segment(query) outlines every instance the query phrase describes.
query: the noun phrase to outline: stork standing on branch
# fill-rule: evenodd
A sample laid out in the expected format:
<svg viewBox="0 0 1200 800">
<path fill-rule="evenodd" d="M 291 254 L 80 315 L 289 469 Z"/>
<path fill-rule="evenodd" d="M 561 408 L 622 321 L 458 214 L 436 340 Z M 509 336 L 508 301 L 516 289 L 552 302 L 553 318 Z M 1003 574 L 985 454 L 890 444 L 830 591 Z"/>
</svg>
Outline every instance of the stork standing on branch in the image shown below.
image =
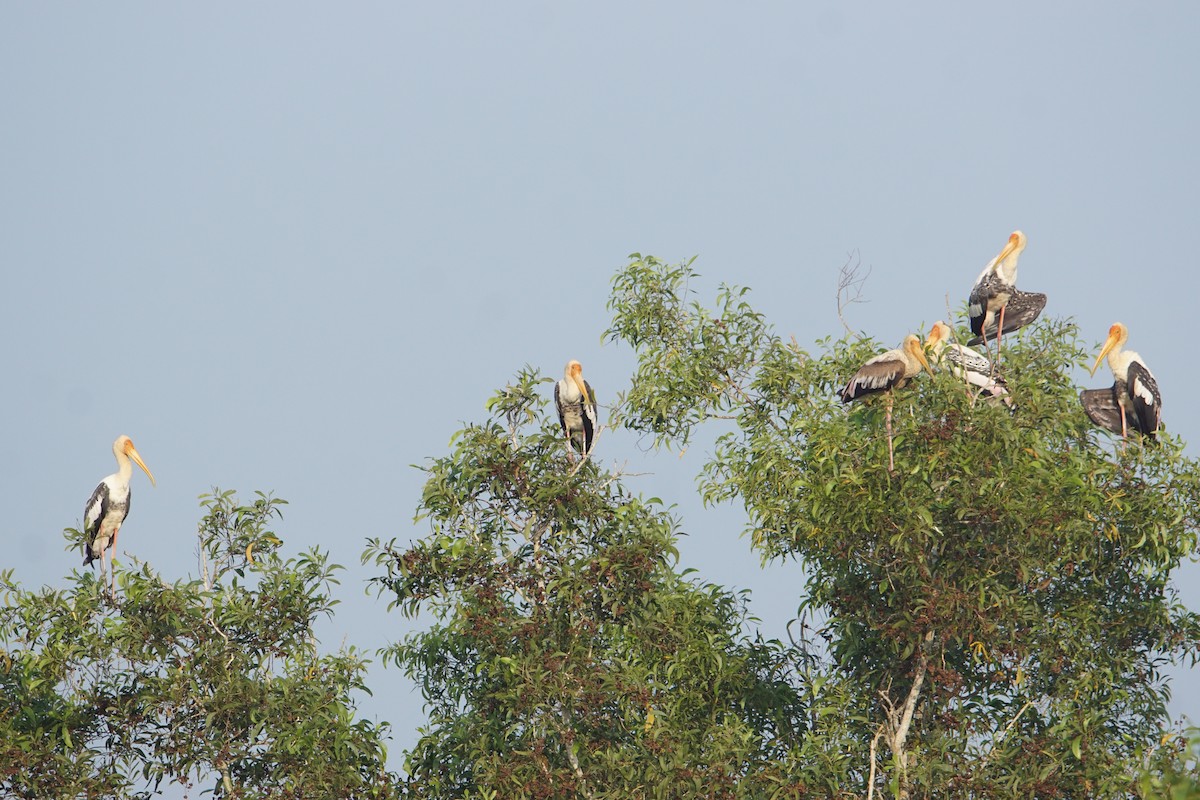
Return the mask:
<svg viewBox="0 0 1200 800">
<path fill-rule="evenodd" d="M 1093 376 L 1101 361 L 1106 356 L 1115 381 L 1111 390 L 1113 398 L 1121 410 L 1119 429 L 1123 439 L 1128 437 L 1128 430 L 1132 428 L 1153 441 L 1161 423 L 1161 395 L 1154 377 L 1138 353 L 1124 350 L 1124 346 L 1128 338 L 1128 328 L 1118 321 L 1111 326 L 1105 343 L 1090 371 Z M 1115 431 L 1115 427 L 1110 427 L 1103 420 L 1110 418 L 1100 414 L 1096 417 L 1089 411 L 1089 417 L 1097 424 Z M 1090 410 L 1085 400 L 1085 411 Z"/>
<path fill-rule="evenodd" d="M 85 545 L 83 565 L 87 566 L 99 558 L 101 564 L 101 577 L 105 575 L 104 552 L 110 550 L 108 569 L 111 595 L 115 595 L 115 582 L 112 569 L 112 561 L 115 551 L 118 533 L 129 512 L 131 496 L 130 483 L 132 472 L 131 459 L 143 470 L 155 486 L 155 480 L 128 436 L 122 435 L 114 443 L 112 449 L 118 464 L 118 471 L 106 477 L 98 484 L 85 507 L 84 520 Z"/>
<path fill-rule="evenodd" d="M 564 378 L 555 383 L 554 398 L 559 420 L 563 433 L 570 445 L 582 455 L 587 456 L 592 448 L 597 425 L 597 418 L 595 396 L 590 385 L 582 376 L 582 367 L 579 361 L 571 360 L 565 365 Z"/>
<path fill-rule="evenodd" d="M 940 320 L 933 325 L 925 345 L 933 354 L 935 363 L 948 365 L 950 372 L 970 385 L 979 388 L 980 394 L 1001 398 L 1006 405 L 1011 406 L 1012 401 L 1008 394 L 1007 386 L 1002 378 L 993 377 L 992 364 L 986 356 L 970 348 L 952 341 L 952 330 L 948 324 Z"/>
<path fill-rule="evenodd" d="M 894 458 L 892 428 L 893 389 L 901 388 L 923 369 L 931 375 L 932 371 L 917 336 L 909 334 L 899 348 L 887 351 L 868 360 L 855 374 L 840 394 L 841 400 L 845 404 L 874 393 L 884 393 L 886 405 L 885 423 L 889 454 L 889 471 L 894 471 Z"/>
<path fill-rule="evenodd" d="M 1018 260 L 1026 245 L 1026 236 L 1019 230 L 1013 232 L 1004 248 L 981 272 L 970 294 L 968 311 L 971 330 L 976 336 L 967 343 L 973 346 L 995 337 L 997 344 L 997 361 L 1000 353 L 1002 334 L 1011 332 L 1034 321 L 1045 306 L 1046 298 L 1045 294 L 1022 292 L 1016 289 Z"/>
</svg>

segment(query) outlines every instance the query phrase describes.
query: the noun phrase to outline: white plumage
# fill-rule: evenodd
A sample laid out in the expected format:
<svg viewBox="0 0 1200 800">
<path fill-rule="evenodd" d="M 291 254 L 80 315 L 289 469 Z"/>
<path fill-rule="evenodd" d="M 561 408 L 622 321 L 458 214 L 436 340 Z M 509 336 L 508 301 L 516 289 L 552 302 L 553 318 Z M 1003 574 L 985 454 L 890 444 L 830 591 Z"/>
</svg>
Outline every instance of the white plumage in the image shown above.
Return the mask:
<svg viewBox="0 0 1200 800">
<path fill-rule="evenodd" d="M 1026 236 L 1019 230 L 1013 232 L 1002 251 L 987 264 L 977 279 L 970 294 L 968 311 L 972 333 L 979 335 L 987 328 L 997 325 L 1004 308 L 1016 287 L 1019 257 L 1026 245 Z"/>
<path fill-rule="evenodd" d="M 102 576 L 104 572 L 104 554 L 107 549 L 115 553 L 117 535 L 129 511 L 131 498 L 130 481 L 132 474 L 131 458 L 145 472 L 154 486 L 156 480 L 144 463 L 129 437 L 122 434 L 113 444 L 113 452 L 118 464 L 118 471 L 106 477 L 98 484 L 85 507 L 84 520 L 85 545 L 84 550 L 84 566 L 89 565 L 95 560 L 100 559 Z M 109 556 L 109 571 L 111 580 L 111 555 Z"/>
<path fill-rule="evenodd" d="M 1126 437 L 1131 423 L 1133 428 L 1150 439 L 1154 439 L 1161 424 L 1161 395 L 1154 377 L 1138 353 L 1123 349 L 1128 337 L 1128 328 L 1118 321 L 1110 327 L 1108 337 L 1091 370 L 1092 375 L 1106 355 L 1115 380 L 1112 393 L 1123 412 L 1120 416 L 1122 437 Z"/>
<path fill-rule="evenodd" d="M 579 361 L 572 360 L 567 363 L 564 372 L 564 378 L 555 383 L 554 398 L 560 424 L 564 435 L 575 449 L 582 454 L 590 453 L 594 440 L 597 424 L 597 417 L 595 396 L 590 385 L 582 376 L 582 367 Z"/>
<path fill-rule="evenodd" d="M 926 345 L 932 349 L 935 362 L 948 365 L 950 372 L 970 385 L 981 389 L 983 394 L 1001 398 L 1007 405 L 1011 405 L 1006 384 L 1001 378 L 993 376 L 992 362 L 984 355 L 975 350 L 950 340 L 952 331 L 949 325 L 939 320 L 931 329 Z"/>
</svg>

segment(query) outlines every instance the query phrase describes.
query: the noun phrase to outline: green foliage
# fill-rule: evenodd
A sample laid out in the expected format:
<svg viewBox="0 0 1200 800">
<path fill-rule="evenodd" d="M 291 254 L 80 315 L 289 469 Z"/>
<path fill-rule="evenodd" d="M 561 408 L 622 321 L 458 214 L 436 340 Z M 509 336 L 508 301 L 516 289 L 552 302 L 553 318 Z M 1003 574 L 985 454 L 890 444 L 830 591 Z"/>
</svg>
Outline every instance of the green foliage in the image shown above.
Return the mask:
<svg viewBox="0 0 1200 800">
<path fill-rule="evenodd" d="M 713 586 L 692 582 L 674 572 L 676 524 L 657 502 L 633 496 L 592 461 L 575 462 L 565 447 L 536 387 L 544 381 L 528 369 L 490 402 L 491 420 L 462 429 L 452 440 L 452 454 L 429 463 L 420 516 L 430 521 L 430 534 L 403 551 L 392 543 L 374 542 L 364 557 L 384 569 L 375 586 L 407 614 L 432 611 L 436 624 L 387 650 L 383 656 L 419 681 L 431 719 L 408 759 L 408 792 L 412 797 L 602 798 L 705 796 L 745 797 L 793 791 L 792 778 L 771 765 L 796 742 L 805 725 L 805 707 L 780 643 L 742 640 L 743 602 Z"/>
<path fill-rule="evenodd" d="M 623 419 L 627 427 L 683 444 L 697 423 L 714 416 L 734 416 L 737 429 L 722 435 L 701 479 L 707 501 L 741 500 L 750 518 L 748 536 L 765 559 L 797 559 L 807 577 L 802 608 L 825 620 L 830 674 L 852 709 L 863 709 L 853 757 L 865 773 L 872 739 L 880 742 L 875 766 L 897 795 L 980 797 L 1127 796 L 1166 722 L 1163 665 L 1197 653 L 1200 619 L 1179 604 L 1169 578 L 1182 559 L 1195 554 L 1200 518 L 1200 471 L 1177 439 L 1163 435 L 1160 448 L 1120 442 L 1089 426 L 1069 373 L 1088 359 L 1070 322 L 1047 320 L 1006 339 L 1002 369 L 1016 404 L 1013 409 L 978 398 L 948 372 L 918 379 L 894 396 L 895 470 L 889 470 L 882 404 L 870 399 L 844 408 L 836 396 L 859 365 L 884 347 L 873 342 L 821 341 L 818 356 L 781 341 L 746 303 L 744 290 L 722 286 L 715 315 L 694 304 L 683 310 L 683 294 L 695 276 L 690 269 L 636 256 L 614 281 L 612 339 L 627 341 L 638 352 L 639 368 Z M 709 347 L 716 320 L 738 335 Z"/>
<path fill-rule="evenodd" d="M 1139 797 L 1160 800 L 1193 800 L 1200 796 L 1200 728 L 1192 727 L 1179 736 L 1164 736 L 1160 746 L 1151 755 L 1151 762 L 1139 781 Z"/>
<path fill-rule="evenodd" d="M 686 303 L 690 281 L 697 276 L 690 268 L 691 261 L 681 265 L 666 265 L 653 257 L 633 254 L 629 266 L 616 276 L 609 308 L 618 312 L 606 337 L 614 341 L 624 341 L 638 349 L 639 363 L 630 391 L 620 394 L 614 423 L 654 435 L 658 445 L 669 445 L 673 440 L 685 447 L 695 425 L 743 403 L 742 384 L 748 379 L 755 355 L 768 341 L 766 323 L 743 299 L 747 290 L 722 286 L 717 299 L 718 312 L 710 313 L 697 303 Z M 636 307 L 636 313 L 621 313 Z"/>
<path fill-rule="evenodd" d="M 284 502 L 260 493 L 252 503 L 241 506 L 232 492 L 215 492 L 201 498 L 206 514 L 199 527 L 203 580 L 168 583 L 146 565 L 117 572 L 120 590 L 113 600 L 91 572 L 75 572 L 68 589 L 23 590 L 5 573 L 0 579 L 4 597 L 0 621 L 0 790 L 10 797 L 146 797 L 165 783 L 212 781 L 217 796 L 319 798 L 388 796 L 392 780 L 383 767 L 385 729 L 354 718 L 353 692 L 364 691 L 365 660 L 352 650 L 325 656 L 318 654 L 312 627 L 319 616 L 330 614 L 335 602 L 328 593 L 338 567 L 317 551 L 284 561 L 277 553 L 282 542 L 268 529 Z M 68 529 L 67 540 L 73 548 L 79 533 Z"/>
</svg>

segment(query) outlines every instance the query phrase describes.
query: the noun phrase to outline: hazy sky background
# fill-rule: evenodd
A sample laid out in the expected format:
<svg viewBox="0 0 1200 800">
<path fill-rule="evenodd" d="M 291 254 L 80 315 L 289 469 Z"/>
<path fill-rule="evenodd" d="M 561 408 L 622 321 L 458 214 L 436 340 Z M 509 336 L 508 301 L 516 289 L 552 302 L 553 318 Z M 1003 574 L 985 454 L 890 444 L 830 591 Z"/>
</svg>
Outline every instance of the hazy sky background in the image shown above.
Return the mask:
<svg viewBox="0 0 1200 800">
<path fill-rule="evenodd" d="M 1159 379 L 1167 428 L 1198 446 L 1195 322 L 1200 4 L 990 4 L 427 4 L 5 4 L 0 7 L 0 251 L 6 389 L 0 396 L 7 448 L 4 564 L 27 586 L 63 586 L 80 556 L 63 551 L 62 528 L 76 525 L 95 482 L 113 470 L 112 439 L 129 433 L 159 482 L 154 490 L 139 472 L 120 546 L 174 579 L 193 573 L 197 496 L 213 487 L 271 491 L 291 502 L 278 529 L 290 554 L 318 545 L 347 568 L 323 646 L 381 647 L 414 627 L 362 590 L 373 571 L 358 564 L 367 537 L 414 539 L 428 530 L 411 522 L 423 476 L 410 466 L 446 453 L 449 437 L 527 362 L 555 378 L 576 357 L 604 403 L 626 386 L 634 362 L 627 348 L 601 345 L 610 278 L 634 250 L 675 262 L 698 254 L 699 300 L 710 304 L 719 282 L 742 284 L 779 332 L 803 344 L 841 332 L 834 299 L 838 270 L 852 252 L 873 270 L 849 322 L 890 347 L 962 304 L 978 272 L 1017 227 L 1028 235 L 1019 286 L 1050 295 L 1046 315 L 1074 317 L 1097 347 L 1117 319 Z M 729 588 L 749 588 L 766 636 L 780 636 L 799 603 L 800 568 L 792 563 L 760 570 L 735 507 L 704 511 L 694 493 L 704 447 L 683 455 L 644 453 L 632 434 L 606 431 L 596 457 L 645 474 L 630 487 L 675 505 L 683 521 L 682 564 Z M 393 766 L 423 720 L 420 696 L 397 670 L 374 667 L 362 713 L 394 725 Z M 1176 679 L 1172 713 L 1200 720 L 1195 671 Z M 1178 580 L 1190 608 L 1200 607 L 1200 567 L 1188 563 Z M 1081 386 L 1111 384 L 1104 367 Z"/>
</svg>

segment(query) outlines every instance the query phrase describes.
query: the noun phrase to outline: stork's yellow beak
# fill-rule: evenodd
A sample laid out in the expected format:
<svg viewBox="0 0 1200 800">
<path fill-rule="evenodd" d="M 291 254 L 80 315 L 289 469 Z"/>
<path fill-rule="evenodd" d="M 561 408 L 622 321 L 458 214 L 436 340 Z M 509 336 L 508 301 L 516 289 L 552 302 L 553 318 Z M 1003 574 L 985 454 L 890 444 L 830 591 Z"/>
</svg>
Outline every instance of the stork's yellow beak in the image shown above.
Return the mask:
<svg viewBox="0 0 1200 800">
<path fill-rule="evenodd" d="M 925 354 L 923 348 L 918 347 L 914 349 L 914 355 L 921 364 L 926 373 L 930 375 L 934 375 Z"/>
<path fill-rule="evenodd" d="M 1117 343 L 1118 338 L 1115 334 L 1110 334 L 1098 356 L 1090 370 L 1090 374 L 1094 376 L 1096 370 L 1105 357 Z"/>
<path fill-rule="evenodd" d="M 146 474 L 151 481 L 152 485 L 156 486 L 155 478 L 140 456 L 130 441 L 126 448 L 126 453 Z"/>
<path fill-rule="evenodd" d="M 579 371 L 572 374 L 572 378 L 579 390 L 582 396 L 582 402 L 586 405 L 592 404 L 587 391 L 586 385 Z"/>
</svg>

